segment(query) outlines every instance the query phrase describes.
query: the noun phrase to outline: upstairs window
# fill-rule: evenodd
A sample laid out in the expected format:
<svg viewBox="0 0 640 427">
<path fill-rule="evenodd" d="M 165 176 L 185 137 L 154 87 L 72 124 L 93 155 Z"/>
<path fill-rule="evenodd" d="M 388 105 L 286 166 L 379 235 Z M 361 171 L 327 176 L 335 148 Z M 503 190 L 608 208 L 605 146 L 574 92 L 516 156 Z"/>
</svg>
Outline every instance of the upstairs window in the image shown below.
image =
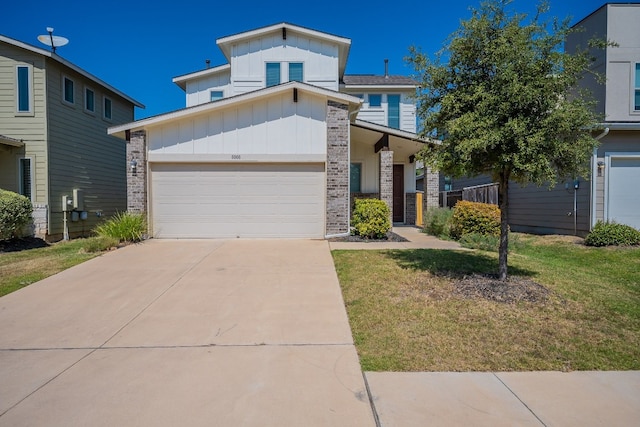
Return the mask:
<svg viewBox="0 0 640 427">
<path fill-rule="evenodd" d="M 303 63 L 295 62 L 297 63 L 291 62 L 293 63 L 289 63 L 289 81 L 294 81 L 303 82 Z"/>
<path fill-rule="evenodd" d="M 369 97 L 369 107 L 381 107 L 381 98 L 382 98 L 380 94 L 369 94 L 368 99 Z"/>
<path fill-rule="evenodd" d="M 223 91 L 211 91 L 210 94 L 210 101 L 215 101 L 223 98 Z"/>
<path fill-rule="evenodd" d="M 24 113 L 28 114 L 33 113 L 33 71 L 31 65 L 18 65 L 16 68 L 16 111 L 19 113 Z"/>
<path fill-rule="evenodd" d="M 92 89 L 86 88 L 85 87 L 84 109 L 87 111 L 92 113 L 95 112 L 95 93 Z"/>
<path fill-rule="evenodd" d="M 68 103 L 73 104 L 74 102 L 74 81 L 67 77 L 63 77 L 63 100 Z"/>
<path fill-rule="evenodd" d="M 388 107 L 388 126 L 392 128 L 399 129 L 400 127 L 400 95 L 387 95 Z"/>
<path fill-rule="evenodd" d="M 103 102 L 103 118 L 107 120 L 111 120 L 112 118 L 112 101 L 110 98 L 104 97 Z"/>
<path fill-rule="evenodd" d="M 635 65 L 635 69 L 634 102 L 634 110 L 636 111 L 640 111 L 640 63 L 636 63 Z"/>
<path fill-rule="evenodd" d="M 277 85 L 281 83 L 280 74 L 280 63 L 266 63 L 266 86 L 268 87 Z"/>
</svg>

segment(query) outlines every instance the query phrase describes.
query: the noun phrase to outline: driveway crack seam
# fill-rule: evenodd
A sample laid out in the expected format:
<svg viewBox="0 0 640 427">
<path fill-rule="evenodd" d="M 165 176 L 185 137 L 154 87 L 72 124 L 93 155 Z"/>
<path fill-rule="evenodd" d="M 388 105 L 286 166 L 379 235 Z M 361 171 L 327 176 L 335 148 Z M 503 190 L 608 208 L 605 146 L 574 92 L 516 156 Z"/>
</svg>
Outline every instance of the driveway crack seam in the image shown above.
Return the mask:
<svg viewBox="0 0 640 427">
<path fill-rule="evenodd" d="M 544 427 L 548 427 L 526 403 L 501 379 L 497 374 L 493 373 L 494 377 L 498 379 L 509 391 L 514 397 L 524 405 L 527 409 Z"/>
<path fill-rule="evenodd" d="M 362 372 L 363 379 L 368 398 L 376 426 L 377 427 L 382 427 L 375 405 L 374 399 L 372 394 L 370 388 L 365 372 Z"/>
</svg>

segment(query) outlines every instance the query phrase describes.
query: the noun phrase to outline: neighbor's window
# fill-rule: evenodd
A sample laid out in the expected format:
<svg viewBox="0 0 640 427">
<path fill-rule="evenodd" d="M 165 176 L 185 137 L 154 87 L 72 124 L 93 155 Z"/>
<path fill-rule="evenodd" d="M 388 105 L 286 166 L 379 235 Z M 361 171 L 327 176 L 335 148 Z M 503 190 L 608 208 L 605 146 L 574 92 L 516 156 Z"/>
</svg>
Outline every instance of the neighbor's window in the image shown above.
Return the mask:
<svg viewBox="0 0 640 427">
<path fill-rule="evenodd" d="M 303 63 L 299 62 L 291 62 L 293 63 L 289 63 L 289 81 L 296 81 L 303 82 Z"/>
<path fill-rule="evenodd" d="M 73 104 L 74 102 L 74 81 L 70 79 L 67 77 L 63 77 L 63 98 L 65 102 Z"/>
<path fill-rule="evenodd" d="M 92 89 L 86 88 L 85 89 L 85 98 L 84 107 L 86 111 L 91 112 L 95 112 L 95 93 Z"/>
<path fill-rule="evenodd" d="M 362 163 L 350 163 L 350 192 L 355 193 L 361 192 L 361 179 Z"/>
<path fill-rule="evenodd" d="M 110 98 L 104 97 L 103 108 L 103 115 L 104 119 L 111 120 L 112 118 L 112 101 Z"/>
<path fill-rule="evenodd" d="M 399 129 L 400 127 L 400 95 L 387 95 L 388 107 L 388 126 L 392 128 Z"/>
<path fill-rule="evenodd" d="M 450 176 L 445 176 L 444 179 L 444 191 L 452 191 L 453 186 L 452 185 L 452 177 Z"/>
<path fill-rule="evenodd" d="M 211 91 L 210 94 L 210 101 L 215 101 L 223 98 L 223 91 Z"/>
<path fill-rule="evenodd" d="M 18 113 L 33 113 L 33 71 L 31 65 L 18 65 L 16 68 L 16 109 Z"/>
<path fill-rule="evenodd" d="M 634 101 L 634 110 L 636 111 L 640 111 L 640 63 L 636 63 L 635 66 L 635 80 Z"/>
<path fill-rule="evenodd" d="M 20 158 L 19 161 L 19 188 L 20 194 L 32 200 L 32 181 L 31 158 Z"/>
<path fill-rule="evenodd" d="M 281 83 L 280 76 L 280 63 L 271 62 L 266 64 L 266 86 L 268 87 L 277 85 Z"/>
<path fill-rule="evenodd" d="M 369 94 L 368 99 L 369 97 L 369 106 L 372 107 L 380 107 L 381 105 L 381 98 L 382 98 L 380 94 Z"/>
</svg>

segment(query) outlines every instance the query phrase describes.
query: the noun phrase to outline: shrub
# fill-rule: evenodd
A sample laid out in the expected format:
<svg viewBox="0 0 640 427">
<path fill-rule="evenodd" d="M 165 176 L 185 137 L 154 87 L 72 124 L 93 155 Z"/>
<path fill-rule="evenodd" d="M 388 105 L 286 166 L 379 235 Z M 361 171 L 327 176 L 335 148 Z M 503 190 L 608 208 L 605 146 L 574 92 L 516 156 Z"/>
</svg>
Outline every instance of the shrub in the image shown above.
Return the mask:
<svg viewBox="0 0 640 427">
<path fill-rule="evenodd" d="M 640 231 L 630 226 L 613 222 L 606 222 L 598 221 L 591 232 L 587 236 L 584 243 L 588 246 L 594 246 L 598 247 L 605 246 L 615 246 L 622 245 L 626 246 L 631 245 L 640 245 Z"/>
<path fill-rule="evenodd" d="M 451 221 L 453 212 L 450 208 L 443 207 L 445 208 L 429 208 L 424 215 L 424 231 L 431 235 L 443 238 L 450 238 Z"/>
<path fill-rule="evenodd" d="M 32 221 L 32 212 L 33 208 L 30 200 L 26 197 L 13 192 L 0 189 L 0 240 L 8 239 L 16 237 L 22 237 L 24 228 Z"/>
<path fill-rule="evenodd" d="M 384 201 L 376 199 L 356 199 L 352 217 L 352 225 L 355 229 L 355 233 L 361 236 L 371 238 L 383 238 L 391 228 L 390 215 L 390 209 Z"/>
<path fill-rule="evenodd" d="M 118 238 L 113 237 L 104 235 L 101 235 L 88 238 L 83 243 L 83 250 L 88 253 L 101 252 L 108 250 L 112 248 L 117 247 L 120 242 Z"/>
<path fill-rule="evenodd" d="M 454 207 L 451 222 L 451 237 L 458 240 L 462 235 L 473 233 L 488 236 L 500 236 L 500 210 L 496 205 L 475 202 L 463 201 L 458 201 Z"/>
<path fill-rule="evenodd" d="M 121 242 L 137 242 L 143 240 L 147 230 L 146 220 L 143 214 L 125 212 L 123 213 L 117 213 L 111 218 L 104 223 L 97 226 L 95 231 L 98 236 L 105 236 L 114 238 Z"/>
</svg>

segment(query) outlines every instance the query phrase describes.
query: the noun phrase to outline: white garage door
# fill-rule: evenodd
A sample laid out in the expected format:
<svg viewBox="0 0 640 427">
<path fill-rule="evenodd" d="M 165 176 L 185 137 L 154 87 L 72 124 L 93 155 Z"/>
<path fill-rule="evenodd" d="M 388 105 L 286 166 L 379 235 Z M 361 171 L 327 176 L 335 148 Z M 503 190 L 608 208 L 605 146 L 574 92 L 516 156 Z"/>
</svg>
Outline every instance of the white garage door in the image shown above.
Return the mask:
<svg viewBox="0 0 640 427">
<path fill-rule="evenodd" d="M 273 238 L 324 237 L 324 200 L 325 176 L 323 164 L 157 164 L 151 166 L 151 193 L 153 233 L 156 238 L 213 238 L 266 237 Z"/>
<path fill-rule="evenodd" d="M 640 230 L 640 192 L 639 188 L 640 182 L 640 157 L 611 157 L 610 162 L 608 193 L 608 220 L 629 225 Z"/>
</svg>

